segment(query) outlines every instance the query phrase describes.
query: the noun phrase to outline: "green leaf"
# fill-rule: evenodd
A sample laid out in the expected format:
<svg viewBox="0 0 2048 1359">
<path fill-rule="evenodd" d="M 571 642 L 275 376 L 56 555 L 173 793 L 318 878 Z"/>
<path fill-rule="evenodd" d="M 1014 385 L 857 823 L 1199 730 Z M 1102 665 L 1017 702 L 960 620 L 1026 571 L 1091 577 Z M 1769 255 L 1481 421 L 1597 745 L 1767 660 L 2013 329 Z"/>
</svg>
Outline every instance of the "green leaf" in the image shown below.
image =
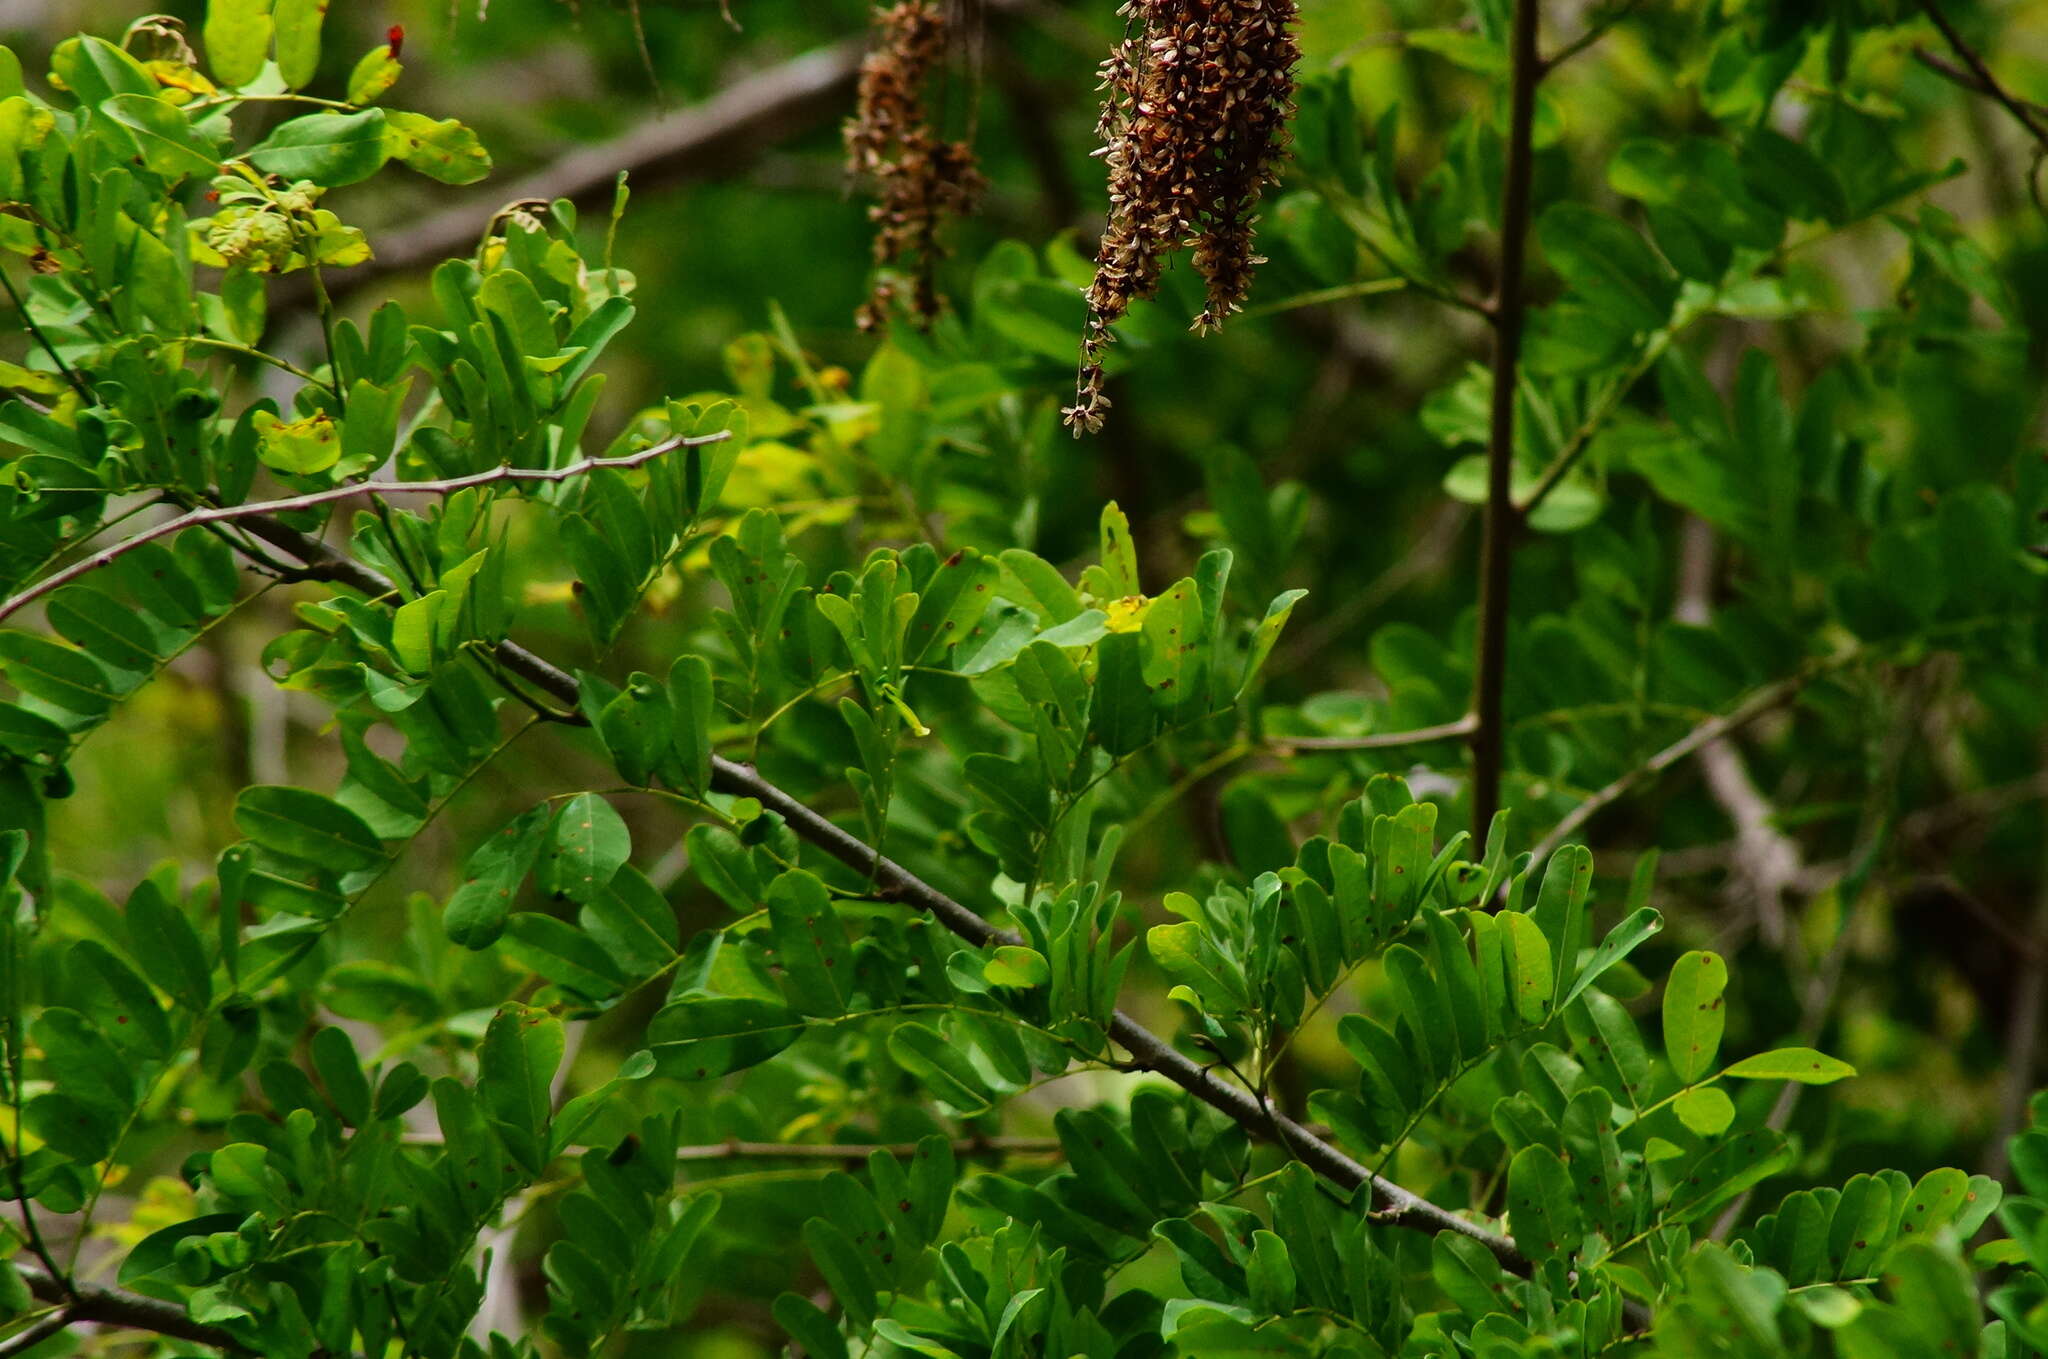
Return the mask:
<svg viewBox="0 0 2048 1359">
<path fill-rule="evenodd" d="M 707 1079 L 757 1065 L 789 1047 L 805 1031 L 805 1020 L 782 1002 L 758 998 L 693 995 L 680 998 L 663 1007 L 649 1024 L 647 1039 L 660 1075 L 683 1080 Z"/>
<path fill-rule="evenodd" d="M 602 709 L 595 724 L 621 776 L 630 784 L 645 786 L 651 784 L 658 769 L 667 767 L 674 773 L 670 756 L 674 734 L 669 693 L 650 676 L 636 671 L 626 684 Z"/>
<path fill-rule="evenodd" d="M 1241 701 L 1253 685 L 1271 653 L 1295 606 L 1309 592 L 1299 589 L 1285 591 L 1271 601 L 1265 614 L 1254 631 L 1236 697 Z"/>
<path fill-rule="evenodd" d="M 452 119 L 431 119 L 422 113 L 402 113 L 395 108 L 385 114 L 385 151 L 395 160 L 441 184 L 474 184 L 492 172 L 492 157 L 470 128 Z"/>
<path fill-rule="evenodd" d="M 1565 995 L 1562 1005 L 1567 1006 L 1581 995 L 1598 977 L 1628 956 L 1641 943 L 1662 929 L 1662 915 L 1655 908 L 1643 907 L 1633 912 L 1611 930 L 1581 968 Z"/>
<path fill-rule="evenodd" d="M 251 422 L 258 435 L 258 456 L 265 466 L 290 475 L 309 476 L 332 468 L 341 457 L 342 445 L 339 428 L 326 412 L 317 412 L 296 421 L 282 421 L 267 411 L 258 411 Z"/>
<path fill-rule="evenodd" d="M 1020 946 L 1005 945 L 998 947 L 983 969 L 984 978 L 993 985 L 1027 989 L 1044 985 L 1051 980 L 1051 970 L 1046 958 L 1035 950 Z"/>
<path fill-rule="evenodd" d="M 1227 1014 L 1243 1011 L 1250 1005 L 1250 997 L 1242 966 L 1220 950 L 1202 924 L 1191 920 L 1176 924 L 1155 926 L 1147 932 L 1146 943 L 1151 956 L 1170 981 L 1192 989 L 1210 1013 Z"/>
<path fill-rule="evenodd" d="M 1098 646 L 1098 666 L 1090 717 L 1091 730 L 1098 744 L 1113 757 L 1135 753 L 1151 740 L 1157 726 L 1157 716 L 1142 675 L 1141 638 L 1134 632 L 1104 635 Z"/>
<path fill-rule="evenodd" d="M 627 864 L 615 874 L 609 891 L 582 908 L 578 919 L 585 929 L 619 964 L 631 977 L 651 977 L 674 960 L 678 941 L 676 915 L 667 900 L 644 875 Z"/>
<path fill-rule="evenodd" d="M 1510 1230 L 1517 1245 L 1534 1260 L 1569 1257 L 1578 1250 L 1584 1229 L 1574 1180 L 1556 1153 L 1543 1145 L 1524 1147 L 1509 1164 L 1508 1201 Z"/>
<path fill-rule="evenodd" d="M 124 1110 L 84 1100 L 62 1090 L 42 1093 L 27 1101 L 20 1114 L 27 1130 L 57 1152 L 79 1162 L 90 1164 L 106 1159 L 116 1147 L 122 1125 Z"/>
<path fill-rule="evenodd" d="M 1497 917 L 1503 927 L 1503 949 L 1515 1011 L 1524 1023 L 1539 1024 L 1548 1016 L 1555 983 L 1555 975 L 1549 942 L 1535 922 L 1521 912 L 1502 910 Z"/>
<path fill-rule="evenodd" d="M 362 1127 L 371 1121 L 373 1108 L 371 1090 L 353 1042 L 345 1031 L 337 1027 L 327 1026 L 317 1031 L 308 1046 L 313 1065 L 330 1099 L 348 1125 Z"/>
<path fill-rule="evenodd" d="M 492 1018 L 480 1050 L 477 1089 L 480 1102 L 506 1134 L 507 1147 L 530 1174 L 538 1175 L 546 1169 L 547 1128 L 552 1107 L 551 1084 L 565 1052 L 565 1038 L 562 1022 L 543 1009 L 508 1003 Z"/>
<path fill-rule="evenodd" d="M 394 57 L 388 44 L 378 44 L 361 57 L 351 71 L 346 87 L 346 102 L 355 105 L 373 105 L 395 84 L 403 70 L 402 64 Z M 397 120 L 387 111 L 387 150 L 392 158 L 404 159 L 411 142 L 400 129 Z M 422 115 L 408 114 L 402 117 L 425 120 Z"/>
<path fill-rule="evenodd" d="M 803 1353 L 816 1359 L 848 1359 L 849 1353 L 845 1340 L 833 1319 L 809 1299 L 794 1293 L 783 1293 L 776 1298 L 771 1309 L 776 1324 L 802 1347 Z"/>
<path fill-rule="evenodd" d="M 133 968 L 97 941 L 87 939 L 72 944 L 65 960 L 66 996 L 118 1045 L 156 1058 L 169 1054 L 172 1044 L 170 1024 L 154 993 Z"/>
<path fill-rule="evenodd" d="M 154 878 L 144 878 L 126 902 L 126 916 L 133 954 L 152 981 L 196 1011 L 203 1010 L 212 997 L 211 969 L 194 926 L 175 902 L 167 900 Z"/>
<path fill-rule="evenodd" d="M 839 1228 L 821 1218 L 812 1218 L 805 1223 L 802 1232 L 804 1244 L 817 1268 L 848 1318 L 863 1329 L 874 1324 L 877 1289 L 865 1256 Z"/>
<path fill-rule="evenodd" d="M 1761 1128 L 1714 1145 L 1681 1171 L 1663 1212 L 1666 1222 L 1680 1223 L 1702 1218 L 1727 1199 L 1789 1167 L 1794 1160 L 1793 1149 L 1781 1134 Z"/>
<path fill-rule="evenodd" d="M 766 907 L 775 944 L 775 959 L 794 1007 L 804 1015 L 834 1017 L 844 1013 L 854 982 L 850 947 L 825 885 L 810 873 L 797 870 L 781 874 L 769 885 Z"/>
<path fill-rule="evenodd" d="M 701 655 L 687 654 L 676 658 L 667 678 L 672 737 L 679 791 L 702 797 L 710 785 L 714 684 L 709 662 Z"/>
<path fill-rule="evenodd" d="M 248 86 L 261 75 L 272 40 L 272 0 L 209 0 L 202 37 L 213 77 L 221 85 L 231 87 Z"/>
<path fill-rule="evenodd" d="M 1252 1308 L 1270 1315 L 1283 1315 L 1291 1312 L 1295 1305 L 1297 1278 L 1286 1244 L 1273 1232 L 1257 1229 L 1253 1234 L 1253 1251 L 1245 1270 Z"/>
<path fill-rule="evenodd" d="M 402 605 L 393 613 L 391 624 L 392 651 L 401 665 L 412 674 L 425 674 L 432 669 L 437 659 L 435 641 L 442 612 L 451 603 L 447 590 L 435 590 Z"/>
<path fill-rule="evenodd" d="M 109 667 L 137 674 L 148 674 L 164 661 L 157 637 L 141 615 L 91 586 L 73 585 L 54 592 L 46 606 L 46 615 L 53 629 Z"/>
<path fill-rule="evenodd" d="M 528 911 L 513 914 L 506 923 L 506 933 L 501 945 L 504 952 L 543 976 L 591 1000 L 603 1000 L 615 995 L 627 980 L 610 954 L 593 938 L 571 923 L 546 914 Z"/>
<path fill-rule="evenodd" d="M 241 790 L 232 813 L 236 825 L 249 840 L 272 852 L 340 873 L 381 867 L 387 856 L 381 841 L 361 818 L 338 802 L 309 790 L 289 786 L 257 785 Z"/>
<path fill-rule="evenodd" d="M 1105 588 L 1097 592 L 1103 603 L 1142 594 L 1136 550 L 1128 519 L 1115 502 L 1111 501 L 1103 507 L 1099 523 L 1101 570 Z"/>
<path fill-rule="evenodd" d="M 933 1029 L 919 1023 L 905 1023 L 892 1030 L 887 1043 L 890 1056 L 941 1100 L 966 1117 L 978 1114 L 991 1106 L 994 1094 L 962 1050 Z"/>
<path fill-rule="evenodd" d="M 326 188 L 341 187 L 367 178 L 383 165 L 387 154 L 385 142 L 386 116 L 383 110 L 373 108 L 354 113 L 321 112 L 302 116 L 282 123 L 246 157 L 259 169 L 287 180 L 308 180 Z"/>
<path fill-rule="evenodd" d="M 1618 319 L 1637 332 L 1657 330 L 1668 321 L 1678 292 L 1678 278 L 1637 232 L 1612 217 L 1573 201 L 1556 203 L 1540 217 L 1536 232 L 1547 260 L 1595 312 Z"/>
<path fill-rule="evenodd" d="M 312 82 L 317 72 L 320 53 L 320 31 L 330 0 L 274 0 L 273 22 L 275 29 L 276 57 L 279 73 L 288 88 L 295 91 Z"/>
<path fill-rule="evenodd" d="M 188 177 L 209 177 L 219 172 L 220 162 L 195 132 L 186 114 L 176 106 L 151 96 L 121 93 L 104 105 L 106 113 L 133 133 L 148 170 L 173 181 Z"/>
<path fill-rule="evenodd" d="M 1718 1136 L 1730 1127 L 1737 1113 L 1733 1101 L 1716 1086 L 1705 1086 L 1684 1092 L 1673 1101 L 1673 1112 L 1689 1130 L 1702 1136 Z"/>
<path fill-rule="evenodd" d="M 582 904 L 593 900 L 602 893 L 631 852 L 631 836 L 623 820 L 607 800 L 595 793 L 582 792 L 566 800 L 555 818 L 551 836 L 539 862 L 538 880 L 544 891 Z"/>
<path fill-rule="evenodd" d="M 552 810 L 543 802 L 520 815 L 497 831 L 473 851 L 464 868 L 464 880 L 446 904 L 443 915 L 444 930 L 452 941 L 470 949 L 481 949 L 494 942 L 501 933 L 517 890 L 537 861 L 546 841 Z"/>
<path fill-rule="evenodd" d="M 42 1054 L 45 1063 L 67 1093 L 124 1115 L 135 1103 L 136 1077 L 132 1062 L 86 1016 L 73 1009 L 53 1006 L 39 1013 L 29 1026 L 29 1035 Z"/>
<path fill-rule="evenodd" d="M 1681 956 L 1672 967 L 1662 1002 L 1663 1036 L 1666 1054 L 1680 1082 L 1688 1085 L 1705 1075 L 1715 1062 L 1725 1025 L 1723 998 L 1728 976 L 1725 962 L 1715 953 L 1694 950 Z"/>
<path fill-rule="evenodd" d="M 1730 1077 L 1765 1080 L 1784 1080 L 1804 1084 L 1828 1084 L 1857 1074 L 1853 1066 L 1810 1048 L 1794 1047 L 1779 1049 L 1745 1058 L 1726 1068 L 1723 1074 Z"/>
<path fill-rule="evenodd" d="M 111 681 L 100 666 L 82 652 L 33 634 L 14 631 L 0 631 L 0 666 L 4 666 L 8 680 L 24 692 L 64 710 L 89 718 L 102 716 L 110 710 L 117 696 Z"/>
<path fill-rule="evenodd" d="M 1563 994 L 1587 936 L 1587 901 L 1592 881 L 1593 865 L 1591 852 L 1583 845 L 1566 845 L 1557 850 L 1545 865 L 1537 902 L 1530 915 L 1541 929 L 1551 949 L 1556 971 L 1554 994 Z"/>
</svg>

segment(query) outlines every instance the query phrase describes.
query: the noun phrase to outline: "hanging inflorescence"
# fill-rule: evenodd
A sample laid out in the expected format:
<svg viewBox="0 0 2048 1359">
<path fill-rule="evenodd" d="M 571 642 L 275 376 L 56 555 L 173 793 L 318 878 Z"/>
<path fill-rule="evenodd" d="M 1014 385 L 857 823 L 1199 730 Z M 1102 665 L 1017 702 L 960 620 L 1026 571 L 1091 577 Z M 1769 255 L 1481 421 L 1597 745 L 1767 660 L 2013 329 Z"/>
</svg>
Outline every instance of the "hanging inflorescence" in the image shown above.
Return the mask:
<svg viewBox="0 0 2048 1359">
<path fill-rule="evenodd" d="M 874 12 L 875 49 L 863 61 L 856 113 L 845 128 L 850 172 L 873 183 L 876 199 L 868 215 L 877 224 L 872 255 L 881 272 L 870 295 L 856 313 L 862 331 L 882 329 L 893 306 L 902 299 L 923 328 L 931 326 L 943 306 L 935 282 L 936 265 L 945 255 L 938 235 L 945 218 L 971 212 L 985 184 L 968 142 L 938 136 L 927 96 L 947 51 L 948 29 L 940 8 L 929 0 L 904 0 Z"/>
<path fill-rule="evenodd" d="M 1253 267 L 1264 261 L 1253 252 L 1255 213 L 1261 191 L 1277 180 L 1299 53 L 1293 32 L 1295 0 L 1128 0 L 1121 11 L 1127 22 L 1126 36 L 1102 67 L 1105 98 L 1098 130 L 1107 169 L 1110 209 L 1090 285 L 1075 404 L 1062 413 L 1076 434 L 1100 428 L 1110 401 L 1102 394 L 1103 360 L 1113 329 L 1133 301 L 1156 293 L 1164 256 L 1186 246 L 1207 285 L 1207 303 L 1193 324 L 1197 333 L 1210 331 L 1244 303 Z"/>
</svg>

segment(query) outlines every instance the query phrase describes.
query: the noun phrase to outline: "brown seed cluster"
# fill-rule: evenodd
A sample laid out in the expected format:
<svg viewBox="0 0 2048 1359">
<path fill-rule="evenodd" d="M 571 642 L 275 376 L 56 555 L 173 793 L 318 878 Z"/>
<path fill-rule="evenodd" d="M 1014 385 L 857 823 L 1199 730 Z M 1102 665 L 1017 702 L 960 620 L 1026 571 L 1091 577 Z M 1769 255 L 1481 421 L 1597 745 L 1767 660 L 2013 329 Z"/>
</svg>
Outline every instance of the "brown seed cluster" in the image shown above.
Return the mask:
<svg viewBox="0 0 2048 1359">
<path fill-rule="evenodd" d="M 876 201 L 868 213 L 877 226 L 872 254 L 883 271 L 855 318 L 864 332 L 884 328 L 891 309 L 901 298 L 922 327 L 930 328 L 943 306 L 935 284 L 936 266 L 945 254 L 937 236 L 947 217 L 971 213 L 985 185 L 968 143 L 939 137 L 929 105 L 929 91 L 941 72 L 949 31 L 942 10 L 930 0 L 905 0 L 873 12 L 875 47 L 862 64 L 856 113 L 844 129 L 850 171 L 874 184 Z"/>
<path fill-rule="evenodd" d="M 1275 181 L 1293 105 L 1294 69 L 1300 55 L 1293 31 L 1298 9 L 1293 0 L 1126 0 L 1126 37 L 1101 68 L 1105 98 L 1099 129 L 1107 168 L 1110 208 L 1090 288 L 1075 402 L 1062 413 L 1077 435 L 1100 428 L 1109 400 L 1102 394 L 1103 358 L 1116 324 L 1133 301 L 1155 294 L 1165 256 L 1188 247 L 1207 286 L 1207 301 L 1193 328 L 1206 333 L 1243 305 L 1254 266 L 1264 261 L 1252 251 L 1256 209 L 1262 190 Z"/>
</svg>

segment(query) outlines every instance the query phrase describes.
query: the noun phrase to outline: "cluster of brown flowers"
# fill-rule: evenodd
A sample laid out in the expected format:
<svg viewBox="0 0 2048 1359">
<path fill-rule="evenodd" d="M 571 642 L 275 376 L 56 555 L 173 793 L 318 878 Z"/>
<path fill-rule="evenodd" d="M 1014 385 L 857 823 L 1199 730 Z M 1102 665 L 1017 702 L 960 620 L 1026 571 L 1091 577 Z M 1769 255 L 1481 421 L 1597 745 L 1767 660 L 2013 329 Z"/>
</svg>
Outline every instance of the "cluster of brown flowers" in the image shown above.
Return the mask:
<svg viewBox="0 0 2048 1359">
<path fill-rule="evenodd" d="M 1154 295 L 1165 255 L 1187 246 L 1207 286 L 1207 302 L 1193 328 L 1205 333 L 1243 305 L 1254 266 L 1264 261 L 1253 252 L 1254 213 L 1262 190 L 1275 181 L 1292 105 L 1298 48 L 1292 29 L 1298 12 L 1294 0 L 1126 0 L 1126 37 L 1102 67 L 1105 101 L 1099 127 L 1108 174 L 1110 213 L 1098 251 L 1081 353 L 1076 402 L 1062 413 L 1077 435 L 1101 427 L 1109 400 L 1102 394 L 1103 358 L 1116 322 L 1134 300 Z"/>
<path fill-rule="evenodd" d="M 938 136 L 927 96 L 946 54 L 948 35 L 944 13 L 930 0 L 903 0 L 873 13 L 876 48 L 863 60 L 856 113 L 844 130 L 851 172 L 873 182 L 877 199 L 868 214 L 875 223 L 874 260 L 883 269 L 868 300 L 860 308 L 856 318 L 862 330 L 881 329 L 908 282 L 908 309 L 928 328 L 943 306 L 935 284 L 936 266 L 945 253 L 937 237 L 946 217 L 971 212 L 985 184 L 968 143 Z M 910 270 L 907 280 L 892 267 L 900 265 Z"/>
</svg>

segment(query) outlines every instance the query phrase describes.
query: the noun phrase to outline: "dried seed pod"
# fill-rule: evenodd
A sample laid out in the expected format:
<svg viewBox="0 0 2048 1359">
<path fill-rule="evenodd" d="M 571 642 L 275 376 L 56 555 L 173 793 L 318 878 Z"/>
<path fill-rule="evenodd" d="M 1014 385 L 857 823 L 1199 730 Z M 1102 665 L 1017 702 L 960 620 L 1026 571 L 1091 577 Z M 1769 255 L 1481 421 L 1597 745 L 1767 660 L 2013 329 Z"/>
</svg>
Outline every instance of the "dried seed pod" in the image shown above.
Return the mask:
<svg viewBox="0 0 2048 1359">
<path fill-rule="evenodd" d="M 1212 329 L 1241 306 L 1259 258 L 1253 251 L 1254 213 L 1263 190 L 1277 179 L 1299 52 L 1293 33 L 1295 0 L 1127 0 L 1125 37 L 1101 68 L 1104 103 L 1100 124 L 1110 209 L 1089 288 L 1075 403 L 1062 413 L 1076 434 L 1100 428 L 1109 402 L 1102 392 L 1104 353 L 1131 302 L 1155 294 L 1165 255 L 1189 247 L 1207 286 L 1207 303 L 1193 325 L 1199 332 Z"/>
<path fill-rule="evenodd" d="M 856 316 L 862 330 L 880 330 L 908 283 L 907 307 L 927 329 L 943 308 L 935 283 L 936 266 L 945 253 L 938 234 L 947 217 L 971 213 L 985 185 L 969 144 L 937 135 L 927 95 L 946 54 L 948 35 L 944 13 L 929 0 L 904 0 L 873 12 L 876 46 L 862 64 L 856 114 L 845 127 L 849 171 L 873 184 L 876 198 L 868 213 L 876 228 L 872 257 L 883 272 Z M 894 270 L 908 269 L 907 279 Z"/>
</svg>

